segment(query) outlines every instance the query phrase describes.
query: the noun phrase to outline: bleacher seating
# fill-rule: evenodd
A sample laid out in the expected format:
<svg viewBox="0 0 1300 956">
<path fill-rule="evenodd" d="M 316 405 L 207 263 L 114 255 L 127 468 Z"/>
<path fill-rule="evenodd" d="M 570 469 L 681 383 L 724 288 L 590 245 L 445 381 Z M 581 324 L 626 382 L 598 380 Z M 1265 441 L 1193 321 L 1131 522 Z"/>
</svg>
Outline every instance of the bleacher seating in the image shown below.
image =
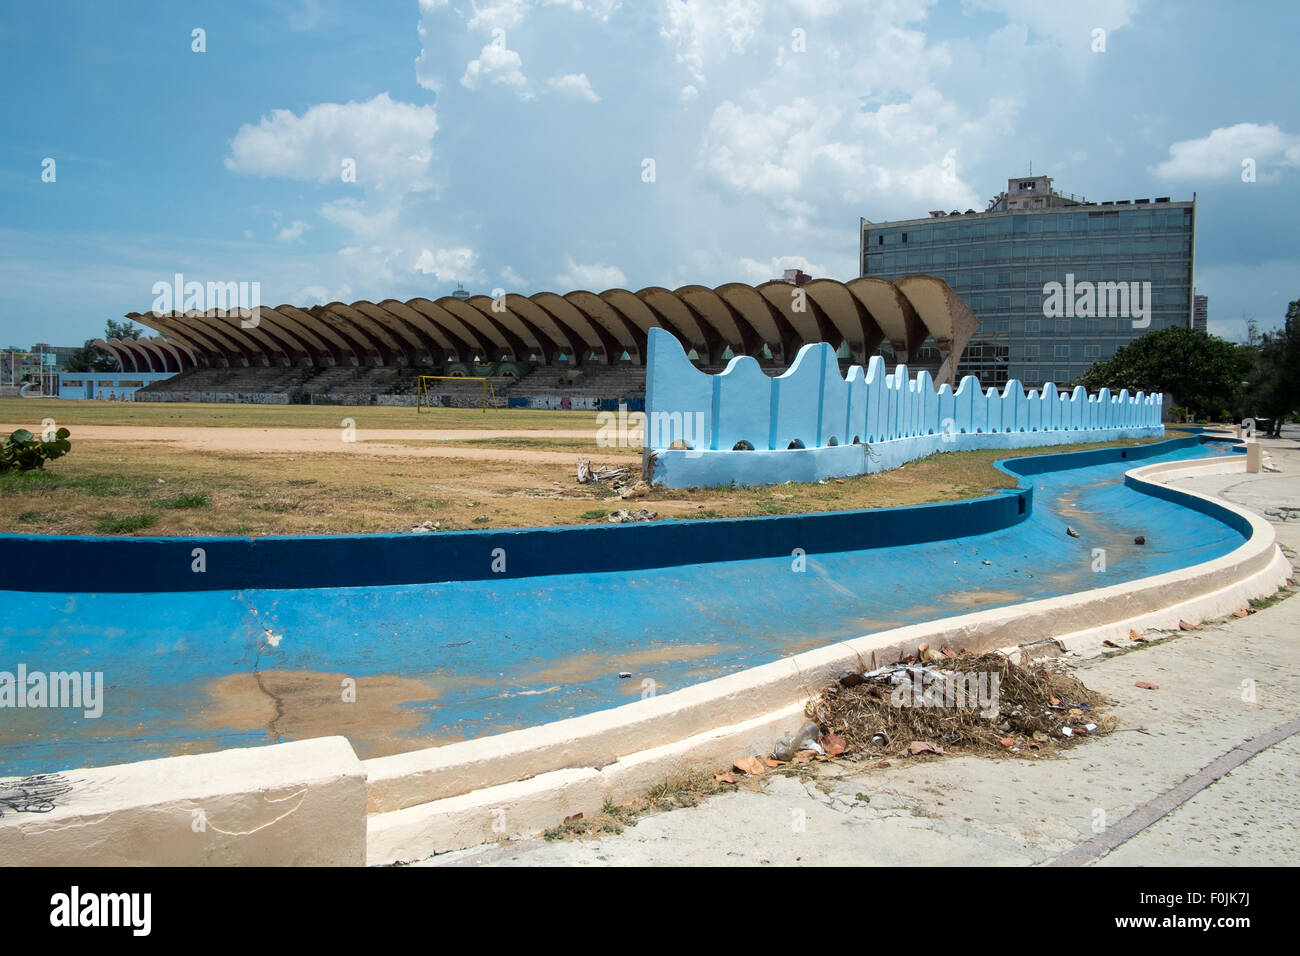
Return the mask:
<svg viewBox="0 0 1300 956">
<path fill-rule="evenodd" d="M 144 401 L 189 401 L 270 402 L 288 404 L 365 404 L 415 405 L 420 375 L 442 375 L 441 368 L 406 366 L 264 367 L 237 368 L 195 368 L 140 389 L 135 398 Z M 644 395 L 645 369 L 629 365 L 606 366 L 593 364 L 579 368 L 534 366 L 520 378 L 505 375 L 487 376 L 497 407 L 506 407 L 511 396 L 538 397 L 534 407 L 558 406 L 565 396 L 588 404 L 607 399 L 636 399 Z M 428 383 L 427 390 L 434 403 L 468 408 L 482 403 L 482 378 L 468 376 L 464 382 L 441 380 Z"/>
</svg>

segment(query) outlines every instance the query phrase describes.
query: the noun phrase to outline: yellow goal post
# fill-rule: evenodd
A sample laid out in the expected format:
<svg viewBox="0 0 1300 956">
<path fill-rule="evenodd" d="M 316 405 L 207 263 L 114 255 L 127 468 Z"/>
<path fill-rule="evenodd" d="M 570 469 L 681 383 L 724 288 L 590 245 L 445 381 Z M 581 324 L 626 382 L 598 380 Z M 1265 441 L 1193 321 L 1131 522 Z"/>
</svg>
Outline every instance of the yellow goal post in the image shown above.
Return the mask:
<svg viewBox="0 0 1300 956">
<path fill-rule="evenodd" d="M 433 390 L 429 383 L 440 381 L 449 381 L 464 384 L 477 383 L 482 385 L 482 409 L 485 413 L 489 406 L 489 399 L 495 408 L 496 400 L 495 391 L 491 382 L 485 377 L 422 375 L 417 377 L 417 415 L 424 405 L 430 403 Z"/>
</svg>

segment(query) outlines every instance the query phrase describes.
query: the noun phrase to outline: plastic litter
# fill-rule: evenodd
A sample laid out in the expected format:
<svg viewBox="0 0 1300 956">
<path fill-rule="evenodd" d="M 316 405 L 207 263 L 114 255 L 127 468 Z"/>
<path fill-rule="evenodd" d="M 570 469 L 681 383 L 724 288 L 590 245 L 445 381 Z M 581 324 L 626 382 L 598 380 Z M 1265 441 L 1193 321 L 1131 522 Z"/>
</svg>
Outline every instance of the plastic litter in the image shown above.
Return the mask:
<svg viewBox="0 0 1300 956">
<path fill-rule="evenodd" d="M 819 754 L 825 754 L 819 742 L 820 734 L 820 727 L 814 722 L 808 721 L 794 734 L 778 741 L 771 754 L 772 759 L 780 761 L 790 761 L 800 750 L 812 750 Z"/>
</svg>

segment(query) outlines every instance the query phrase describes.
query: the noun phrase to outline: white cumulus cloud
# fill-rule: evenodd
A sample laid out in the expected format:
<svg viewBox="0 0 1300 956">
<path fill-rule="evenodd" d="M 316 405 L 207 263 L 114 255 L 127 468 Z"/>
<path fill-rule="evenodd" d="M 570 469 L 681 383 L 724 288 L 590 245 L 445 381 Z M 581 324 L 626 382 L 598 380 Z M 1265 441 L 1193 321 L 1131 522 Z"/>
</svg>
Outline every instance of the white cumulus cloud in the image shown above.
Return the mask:
<svg viewBox="0 0 1300 956">
<path fill-rule="evenodd" d="M 342 182 L 346 160 L 355 165 L 357 183 L 367 188 L 408 190 L 427 188 L 433 141 L 439 125 L 434 107 L 396 102 L 383 92 L 366 102 L 321 103 L 298 115 L 288 110 L 276 110 L 256 123 L 241 126 L 232 140 L 225 166 L 236 173 L 322 182 Z"/>
<path fill-rule="evenodd" d="M 1300 135 L 1286 133 L 1275 124 L 1240 123 L 1229 127 L 1217 128 L 1202 138 L 1176 142 L 1169 147 L 1169 158 L 1156 166 L 1153 171 L 1158 178 L 1171 181 L 1204 178 L 1240 177 L 1244 160 L 1254 160 L 1257 178 L 1262 181 L 1277 177 L 1277 168 L 1300 166 Z"/>
<path fill-rule="evenodd" d="M 585 73 L 567 75 L 550 79 L 549 86 L 557 92 L 590 102 L 599 102 L 600 98 L 594 91 Z"/>
<path fill-rule="evenodd" d="M 555 276 L 556 287 L 565 291 L 584 289 L 597 292 L 612 288 L 624 287 L 627 281 L 625 274 L 616 266 L 600 264 L 578 264 L 570 257 L 566 257 L 566 270 Z"/>
<path fill-rule="evenodd" d="M 493 85 L 503 86 L 515 93 L 522 101 L 534 98 L 529 82 L 523 72 L 521 57 L 517 52 L 495 42 L 491 42 L 482 48 L 479 57 L 469 62 L 460 81 L 463 86 L 474 91 Z"/>
<path fill-rule="evenodd" d="M 456 248 L 422 249 L 415 262 L 414 270 L 423 274 L 430 275 L 441 282 L 470 279 L 478 276 L 478 271 L 475 267 L 476 255 L 474 251 L 466 246 Z"/>
<path fill-rule="evenodd" d="M 283 242 L 292 242 L 298 240 L 310 227 L 305 221 L 299 220 L 295 220 L 287 226 L 280 229 L 277 235 L 277 240 Z"/>
</svg>

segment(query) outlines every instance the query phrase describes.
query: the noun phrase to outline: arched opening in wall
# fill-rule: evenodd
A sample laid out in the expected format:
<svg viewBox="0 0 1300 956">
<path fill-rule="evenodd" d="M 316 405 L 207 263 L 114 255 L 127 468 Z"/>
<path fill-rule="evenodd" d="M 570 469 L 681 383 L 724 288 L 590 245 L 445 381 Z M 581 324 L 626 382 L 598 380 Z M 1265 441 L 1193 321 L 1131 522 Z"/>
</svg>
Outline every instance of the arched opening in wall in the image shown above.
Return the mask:
<svg viewBox="0 0 1300 956">
<path fill-rule="evenodd" d="M 727 346 L 722 353 L 721 358 L 725 361 L 729 361 L 735 357 L 735 353 L 731 346 Z"/>
<path fill-rule="evenodd" d="M 732 448 L 733 451 L 750 451 L 754 450 L 754 446 L 749 442 L 745 440 L 740 440 L 735 443 Z"/>
<path fill-rule="evenodd" d="M 796 438 L 796 439 L 791 440 L 787 446 L 787 450 L 800 450 L 805 448 L 805 445 L 802 440 Z"/>
<path fill-rule="evenodd" d="M 828 447 L 835 447 L 839 445 L 838 440 L 836 436 L 831 436 L 827 443 Z"/>
<path fill-rule="evenodd" d="M 855 435 L 852 440 L 852 444 L 857 445 L 863 444 L 862 443 L 859 435 Z"/>
<path fill-rule="evenodd" d="M 676 439 L 669 446 L 669 450 L 682 450 L 689 451 L 694 450 L 691 444 L 681 439 Z"/>
<path fill-rule="evenodd" d="M 775 364 L 774 356 L 770 345 L 764 342 L 756 357 L 762 367 L 769 368 Z"/>
</svg>

